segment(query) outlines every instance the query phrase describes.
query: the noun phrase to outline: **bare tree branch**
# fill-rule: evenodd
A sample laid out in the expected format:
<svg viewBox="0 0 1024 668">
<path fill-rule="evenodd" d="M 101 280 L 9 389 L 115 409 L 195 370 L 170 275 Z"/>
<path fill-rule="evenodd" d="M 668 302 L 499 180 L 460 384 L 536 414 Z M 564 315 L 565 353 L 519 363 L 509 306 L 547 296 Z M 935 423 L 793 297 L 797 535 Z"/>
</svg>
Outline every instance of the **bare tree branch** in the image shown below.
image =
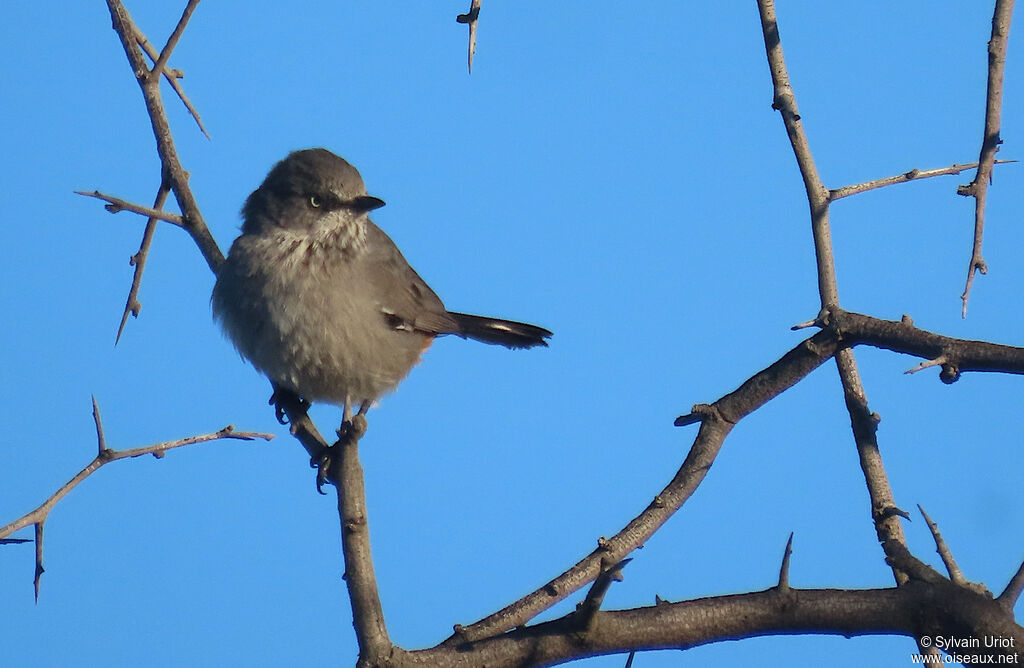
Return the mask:
<svg viewBox="0 0 1024 668">
<path fill-rule="evenodd" d="M 991 38 L 988 45 L 988 73 L 985 122 L 978 170 L 974 179 L 970 184 L 959 189 L 958 194 L 975 197 L 975 225 L 972 252 L 964 291 L 961 296 L 962 302 L 962 318 L 966 317 L 968 301 L 976 272 L 987 273 L 987 266 L 982 255 L 982 244 L 984 232 L 984 220 L 987 194 L 996 153 L 1001 142 L 1000 136 L 1003 86 L 1007 46 L 1014 4 L 1014 0 L 996 0 L 992 24 Z"/>
<path fill-rule="evenodd" d="M 983 342 L 954 339 L 917 329 L 910 320 L 888 321 L 836 309 L 827 310 L 820 320 L 826 329 L 797 346 L 778 361 L 743 384 L 740 388 L 711 405 L 696 406 L 693 412 L 675 420 L 679 426 L 701 422 L 701 429 L 685 462 L 673 479 L 640 516 L 598 549 L 540 589 L 473 625 L 460 628 L 446 643 L 475 640 L 519 626 L 599 576 L 601 559 L 622 559 L 643 542 L 687 500 L 702 480 L 732 426 L 746 415 L 790 387 L 831 356 L 840 356 L 848 346 L 868 345 L 903 353 L 931 357 L 935 350 L 943 350 L 958 362 L 960 370 L 1024 373 L 1024 349 Z M 898 517 L 907 515 L 892 502 L 879 504 L 877 489 L 881 484 L 883 493 L 888 487 L 883 470 L 879 473 L 874 466 L 877 444 L 863 448 L 862 464 L 876 489 L 872 514 L 876 527 L 898 522 Z M 872 431 L 877 424 L 877 416 L 868 413 L 869 424 L 860 427 Z M 887 541 L 895 539 L 891 531 L 885 534 Z M 901 528 L 898 542 L 905 546 Z"/>
<path fill-rule="evenodd" d="M 785 61 L 773 0 L 758 0 L 758 4 L 767 57 L 774 88 L 773 108 L 780 112 L 803 180 L 810 209 L 812 233 L 815 250 L 819 294 L 822 309 L 839 306 L 839 299 L 829 220 L 830 191 L 824 186 L 818 173 L 798 109 Z M 879 417 L 870 410 L 852 350 L 843 349 L 835 357 L 861 466 L 871 501 L 872 516 L 880 542 L 894 540 L 906 545 L 902 529 L 897 516 L 887 511 L 897 505 L 883 465 L 878 447 L 876 432 Z M 904 577 L 898 572 L 894 572 L 897 583 L 904 582 Z"/>
<path fill-rule="evenodd" d="M 178 38 L 172 36 L 152 71 L 147 67 L 144 56 L 138 45 L 140 33 L 120 0 L 106 0 L 114 28 L 119 37 L 141 90 L 151 122 L 166 180 L 169 182 L 181 212 L 181 225 L 190 235 L 215 275 L 224 257 L 209 231 L 193 194 L 188 185 L 188 175 L 180 163 L 162 101 L 159 86 L 160 76 L 172 49 Z M 182 29 L 196 3 L 191 1 L 178 25 Z"/>
<path fill-rule="evenodd" d="M 98 454 L 89 464 L 60 488 L 38 507 L 14 521 L 0 528 L 0 540 L 5 538 L 16 531 L 30 525 L 35 525 L 36 563 L 34 582 L 35 596 L 38 601 L 39 583 L 40 577 L 43 572 L 42 562 L 43 554 L 43 526 L 51 510 L 62 499 L 75 487 L 104 465 L 114 461 L 150 454 L 160 458 L 168 450 L 189 445 L 224 439 L 250 440 L 259 439 L 269 440 L 273 438 L 272 434 L 253 432 L 238 432 L 230 425 L 216 432 L 125 450 L 113 450 L 107 449 L 98 407 L 93 397 L 93 414 L 97 432 Z"/>
<path fill-rule="evenodd" d="M 181 37 L 192 15 L 200 0 L 188 0 L 187 4 L 179 21 L 149 73 L 149 80 L 158 86 L 161 76 L 165 73 L 170 56 Z"/>
<path fill-rule="evenodd" d="M 909 318 L 898 321 L 884 320 L 839 309 L 831 309 L 826 326 L 837 327 L 846 346 L 866 345 L 932 360 L 943 358 L 941 379 L 945 382 L 954 382 L 964 372 L 996 372 L 1014 374 L 1024 374 L 1024 348 L 973 340 L 952 338 L 917 328 Z"/>
<path fill-rule="evenodd" d="M 52 509 L 64 496 L 102 466 L 114 461 L 146 455 L 162 456 L 166 451 L 185 446 L 224 439 L 247 440 L 263 439 L 270 440 L 274 438 L 273 434 L 254 432 L 236 431 L 229 425 L 219 431 L 141 447 L 123 450 L 114 450 L 106 449 L 70 480 L 59 489 L 40 506 L 18 519 L 0 528 L 0 538 L 4 538 L 16 531 L 36 522 L 45 520 Z"/>
<path fill-rule="evenodd" d="M 207 139 L 211 138 L 204 125 L 198 112 L 184 92 L 179 80 L 185 75 L 179 70 L 165 67 L 163 73 L 165 77 L 177 95 L 197 124 L 198 127 Z M 139 34 L 136 41 L 155 65 L 160 55 L 144 35 Z"/>
<path fill-rule="evenodd" d="M 358 457 L 358 444 L 367 427 L 365 416 L 359 414 L 346 421 L 339 433 L 339 440 L 331 450 L 331 460 L 328 475 L 336 487 L 345 567 L 345 578 L 353 614 L 354 626 L 359 647 L 360 665 L 374 666 L 392 650 L 378 591 L 370 543 L 363 470 Z"/>
<path fill-rule="evenodd" d="M 327 461 L 324 472 L 337 489 L 344 561 L 361 666 L 448 665 L 471 665 L 534 666 L 610 652 L 631 652 L 645 649 L 692 646 L 720 640 L 798 631 L 826 633 L 900 633 L 917 637 L 933 629 L 978 629 L 1024 640 L 1024 634 L 1008 612 L 1024 587 L 1024 574 L 1018 571 L 996 603 L 973 591 L 958 569 L 951 583 L 908 552 L 898 518 L 905 515 L 895 504 L 874 436 L 879 417 L 869 410 L 851 348 L 860 344 L 926 357 L 921 367 L 942 366 L 941 378 L 951 383 L 963 371 L 1024 372 L 1024 349 L 945 337 L 916 329 L 910 321 L 892 322 L 840 310 L 828 208 L 835 199 L 901 182 L 958 172 L 967 165 L 906 174 L 829 191 L 820 179 L 800 117 L 781 48 L 773 0 L 758 0 L 767 55 L 774 85 L 774 108 L 780 111 L 802 176 L 810 208 L 822 313 L 805 325 L 823 328 L 714 404 L 697 406 L 676 425 L 701 423 L 694 444 L 675 476 L 640 515 L 581 561 L 533 593 L 468 627 L 457 626 L 455 634 L 435 648 L 410 653 L 391 644 L 383 614 L 371 555 L 363 474 L 357 446 L 367 424 L 360 414 L 328 449 L 298 397 L 277 397 L 279 412 L 288 417 L 292 432 L 315 461 Z M 630 555 L 688 500 L 705 477 L 735 423 L 805 377 L 829 358 L 835 356 L 872 505 L 872 519 L 900 588 L 865 591 L 797 590 L 788 585 L 793 534 L 785 549 L 777 586 L 768 591 L 612 612 L 599 610 L 606 591 Z M 160 95 L 160 78 L 165 75 L 200 122 L 176 84 L 177 72 L 167 64 L 199 0 L 191 0 L 158 56 L 118 0 L 107 0 L 114 25 L 140 85 L 152 123 L 166 183 L 153 210 L 96 193 L 81 193 L 108 201 L 107 210 L 131 210 L 151 217 L 137 259 L 135 279 L 122 320 L 137 309 L 137 286 L 157 218 L 186 228 L 214 273 L 224 258 L 204 223 L 175 150 Z M 69 489 L 110 460 L 163 452 L 184 442 L 114 452 L 106 448 L 98 408 L 93 402 L 99 453 L 94 461 L 38 509 L 22 518 L 36 526 L 36 597 L 42 568 L 43 525 L 50 509 Z M 594 583 L 578 610 L 560 619 L 527 628 L 526 622 L 590 582 Z M 472 0 L 470 11 L 457 19 L 469 25 L 469 69 L 473 60 L 480 0 Z M 160 212 L 168 187 L 175 194 L 182 216 Z M 243 438 L 223 431 L 206 437 Z M 154 61 L 148 69 L 140 46 Z M 942 538 L 933 527 L 937 545 Z"/>
<path fill-rule="evenodd" d="M 830 190 L 828 199 L 833 202 L 840 199 L 853 195 L 892 185 L 946 175 L 956 175 L 965 170 L 977 167 L 979 163 L 971 163 L 967 164 L 955 164 L 948 167 L 926 170 L 913 169 L 902 174 Z M 1004 164 L 1016 162 L 1016 160 L 997 160 L 994 164 Z"/>
<path fill-rule="evenodd" d="M 177 214 L 163 211 L 157 208 L 153 208 L 135 204 L 119 198 L 104 194 L 95 189 L 94 191 L 74 191 L 75 194 L 100 199 L 110 203 L 103 207 L 110 213 L 115 214 L 123 211 L 127 211 L 145 216 L 151 219 L 161 220 L 181 227 L 185 227 L 182 217 Z"/>
<path fill-rule="evenodd" d="M 689 499 L 706 475 L 733 426 L 741 419 L 793 385 L 831 357 L 839 347 L 838 337 L 830 330 L 820 332 L 799 344 L 770 366 L 749 379 L 733 392 L 721 398 L 713 404 L 696 407 L 691 415 L 677 419 L 677 425 L 700 421 L 700 429 L 687 457 L 674 477 L 645 510 L 618 533 L 572 567 L 537 590 L 497 612 L 469 626 L 459 628 L 457 633 L 445 641 L 445 645 L 456 645 L 481 639 L 521 625 L 595 579 L 600 575 L 602 560 L 618 562 L 643 543 Z"/>
<path fill-rule="evenodd" d="M 589 656 L 655 649 L 682 649 L 722 641 L 785 633 L 834 634 L 850 637 L 871 634 L 897 634 L 915 638 L 922 634 L 972 636 L 995 635 L 1013 640 L 1014 647 L 978 649 L 985 656 L 1015 655 L 1024 644 L 1024 631 L 997 602 L 938 577 L 935 583 L 916 582 L 899 588 L 865 590 L 789 589 L 784 593 L 775 588 L 760 592 L 712 597 L 625 610 L 597 612 L 589 631 L 580 632 L 572 613 L 553 621 L 517 629 L 473 642 L 409 652 L 396 648 L 387 666 L 478 666 L 520 668 L 551 665 Z"/>
<path fill-rule="evenodd" d="M 141 304 L 137 298 L 148 254 L 157 225 L 158 219 L 152 216 L 148 218 L 139 250 L 131 259 L 131 264 L 135 267 L 132 283 L 123 313 L 119 324 L 115 341 L 115 345 L 118 343 L 129 315 L 137 317 L 141 309 Z M 170 192 L 170 187 L 163 179 L 153 206 L 154 210 L 161 210 Z"/>
</svg>

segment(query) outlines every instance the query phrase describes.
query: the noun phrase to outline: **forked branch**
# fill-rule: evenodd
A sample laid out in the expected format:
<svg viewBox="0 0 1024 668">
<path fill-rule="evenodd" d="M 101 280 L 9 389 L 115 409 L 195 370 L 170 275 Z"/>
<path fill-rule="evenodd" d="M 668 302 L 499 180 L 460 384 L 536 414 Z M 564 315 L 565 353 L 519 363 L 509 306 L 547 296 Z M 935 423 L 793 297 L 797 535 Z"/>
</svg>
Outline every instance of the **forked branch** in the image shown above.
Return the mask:
<svg viewBox="0 0 1024 668">
<path fill-rule="evenodd" d="M 98 406 L 93 398 L 93 413 L 97 434 L 97 445 L 98 453 L 90 463 L 61 487 L 38 507 L 14 521 L 0 528 L 0 540 L 25 527 L 35 524 L 36 562 L 34 585 L 37 600 L 39 588 L 39 579 L 43 571 L 42 563 L 43 551 L 43 526 L 53 508 L 73 489 L 96 471 L 106 464 L 123 459 L 149 455 L 161 458 L 169 450 L 190 445 L 226 439 L 245 440 L 249 441 L 259 439 L 269 440 L 273 438 L 273 434 L 235 431 L 232 425 L 215 432 L 126 450 L 112 450 L 107 448 Z"/>
<path fill-rule="evenodd" d="M 978 170 L 973 181 L 958 190 L 959 194 L 975 197 L 975 218 L 972 250 L 964 292 L 961 296 L 962 304 L 962 317 L 966 317 L 968 302 L 976 272 L 987 273 L 987 266 L 982 255 L 982 245 L 984 233 L 986 199 L 996 154 L 1002 141 L 1000 137 L 1003 86 L 1007 47 L 1014 4 L 1014 0 L 996 0 L 992 23 L 991 39 L 988 44 L 988 72 L 985 119 Z"/>
</svg>

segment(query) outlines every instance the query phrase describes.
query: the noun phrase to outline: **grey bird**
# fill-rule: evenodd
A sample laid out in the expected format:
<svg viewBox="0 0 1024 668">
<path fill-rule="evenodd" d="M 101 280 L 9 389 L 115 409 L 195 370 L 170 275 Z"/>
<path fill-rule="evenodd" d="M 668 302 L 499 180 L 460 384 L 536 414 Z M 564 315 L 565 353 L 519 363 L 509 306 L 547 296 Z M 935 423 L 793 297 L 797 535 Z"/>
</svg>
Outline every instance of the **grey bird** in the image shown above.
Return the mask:
<svg viewBox="0 0 1024 668">
<path fill-rule="evenodd" d="M 244 205 L 242 230 L 219 271 L 211 300 L 214 316 L 242 356 L 272 381 L 276 395 L 282 390 L 293 392 L 306 401 L 342 405 L 346 422 L 357 404 L 360 416 L 380 397 L 396 388 L 436 337 L 450 334 L 510 348 L 545 346 L 550 330 L 524 323 L 447 311 L 441 300 L 408 263 L 393 241 L 368 216 L 385 203 L 368 194 L 358 171 L 344 159 L 323 148 L 295 151 L 275 165 Z"/>
</svg>

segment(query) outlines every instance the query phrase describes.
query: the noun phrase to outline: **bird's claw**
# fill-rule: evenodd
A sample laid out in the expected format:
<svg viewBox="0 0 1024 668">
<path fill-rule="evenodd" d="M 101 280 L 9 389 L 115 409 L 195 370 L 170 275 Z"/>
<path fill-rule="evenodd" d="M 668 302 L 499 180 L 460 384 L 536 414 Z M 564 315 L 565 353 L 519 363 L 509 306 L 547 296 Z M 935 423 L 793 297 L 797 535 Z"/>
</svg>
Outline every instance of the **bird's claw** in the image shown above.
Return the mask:
<svg viewBox="0 0 1024 668">
<path fill-rule="evenodd" d="M 324 485 L 332 482 L 328 476 L 337 448 L 356 444 L 366 432 L 368 425 L 365 415 L 359 413 L 344 421 L 337 431 L 338 440 L 335 445 L 325 448 L 317 455 L 311 458 L 310 466 L 317 469 L 316 484 L 318 493 L 326 494 L 323 490 Z"/>
<path fill-rule="evenodd" d="M 323 486 L 329 482 L 327 475 L 331 465 L 333 456 L 333 447 L 328 447 L 321 452 L 318 457 L 312 458 L 310 462 L 310 466 L 317 469 L 316 482 L 317 491 L 322 495 L 327 495 L 323 490 Z"/>
<path fill-rule="evenodd" d="M 365 433 L 368 427 L 367 419 L 363 413 L 358 413 L 347 420 L 343 421 L 337 432 L 339 440 L 339 444 L 359 441 Z"/>
<path fill-rule="evenodd" d="M 290 421 L 284 403 L 294 400 L 298 409 L 304 412 L 311 406 L 310 402 L 298 396 L 293 395 L 289 391 L 280 389 L 275 386 L 275 388 L 268 402 L 271 405 L 275 407 L 275 416 L 280 425 L 288 425 Z"/>
</svg>

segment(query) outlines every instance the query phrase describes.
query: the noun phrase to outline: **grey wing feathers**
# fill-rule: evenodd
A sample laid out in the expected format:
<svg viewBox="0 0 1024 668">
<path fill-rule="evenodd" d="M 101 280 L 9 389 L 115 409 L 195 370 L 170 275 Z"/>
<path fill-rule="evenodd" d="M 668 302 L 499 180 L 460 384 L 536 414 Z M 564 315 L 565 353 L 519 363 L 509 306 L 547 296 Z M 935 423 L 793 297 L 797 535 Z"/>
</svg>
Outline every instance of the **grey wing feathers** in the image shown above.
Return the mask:
<svg viewBox="0 0 1024 668">
<path fill-rule="evenodd" d="M 456 333 L 459 328 L 458 323 L 449 315 L 442 301 L 408 263 L 392 240 L 372 222 L 367 223 L 367 239 L 366 270 L 369 274 L 369 282 L 374 287 L 382 312 L 399 327 L 416 331 L 429 335 Z"/>
<path fill-rule="evenodd" d="M 375 288 L 383 316 L 393 328 L 410 330 L 431 336 L 450 334 L 510 348 L 527 348 L 547 345 L 545 340 L 553 335 L 549 330 L 525 323 L 459 313 L 448 312 L 440 299 L 407 262 L 390 238 L 371 221 L 368 228 L 367 270 L 370 274 L 370 282 Z"/>
</svg>

